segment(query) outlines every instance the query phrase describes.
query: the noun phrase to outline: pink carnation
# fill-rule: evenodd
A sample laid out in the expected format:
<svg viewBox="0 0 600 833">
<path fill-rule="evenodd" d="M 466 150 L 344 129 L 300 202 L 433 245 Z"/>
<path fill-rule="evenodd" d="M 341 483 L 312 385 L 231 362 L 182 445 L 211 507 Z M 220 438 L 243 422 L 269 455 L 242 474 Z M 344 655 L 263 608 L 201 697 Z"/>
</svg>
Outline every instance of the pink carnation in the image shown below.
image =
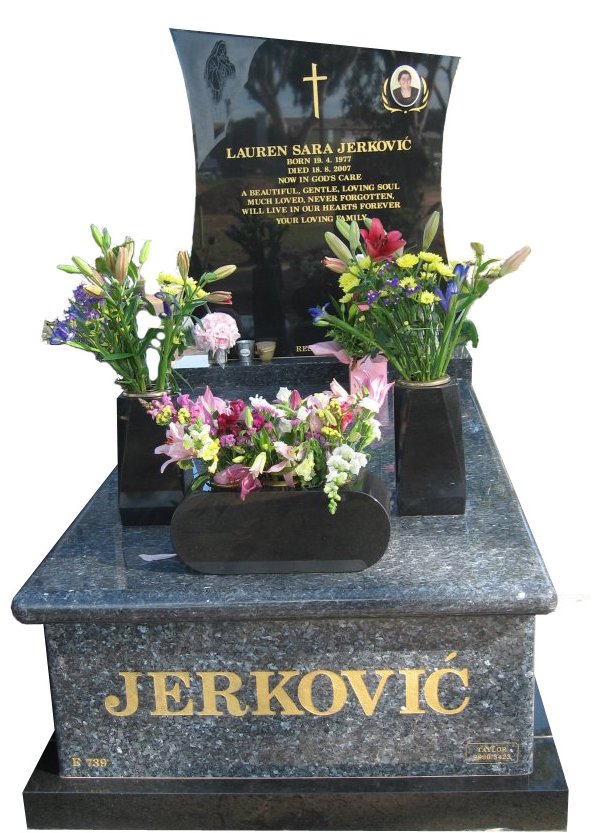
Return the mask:
<svg viewBox="0 0 600 833">
<path fill-rule="evenodd" d="M 240 336 L 235 320 L 229 314 L 216 312 L 207 314 L 193 329 L 193 333 L 194 339 L 199 349 L 213 351 L 219 348 L 228 349 L 232 348 Z"/>
</svg>

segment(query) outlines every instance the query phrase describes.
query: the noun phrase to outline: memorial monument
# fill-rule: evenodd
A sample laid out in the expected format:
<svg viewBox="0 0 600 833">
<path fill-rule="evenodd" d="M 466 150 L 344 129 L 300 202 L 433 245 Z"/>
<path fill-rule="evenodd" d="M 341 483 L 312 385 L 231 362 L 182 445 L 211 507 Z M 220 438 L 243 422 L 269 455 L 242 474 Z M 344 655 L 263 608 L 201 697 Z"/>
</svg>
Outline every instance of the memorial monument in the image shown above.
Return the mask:
<svg viewBox="0 0 600 833">
<path fill-rule="evenodd" d="M 565 829 L 567 790 L 533 675 L 534 617 L 554 610 L 557 597 L 471 388 L 471 359 L 462 349 L 450 367 L 460 386 L 467 492 L 465 515 L 401 517 L 391 508 L 391 540 L 383 558 L 360 572 L 242 576 L 197 574 L 173 557 L 168 525 L 123 526 L 118 514 L 116 472 L 110 476 L 13 601 L 20 622 L 45 625 L 56 732 L 24 793 L 29 827 L 333 829 Z M 415 238 L 432 209 L 440 209 L 441 140 L 456 58 L 176 31 L 173 35 L 188 87 L 197 163 L 197 195 L 191 275 L 228 261 L 241 264 L 231 286 L 244 339 L 275 339 L 278 349 L 273 363 L 239 362 L 183 372 L 191 391 L 207 385 L 220 397 L 273 396 L 282 385 L 309 393 L 348 373 L 337 361 L 304 355 L 318 333 L 304 314 L 309 304 L 326 303 L 330 288 L 321 265 L 323 233 L 339 215 L 349 222 L 370 212 Z M 394 447 L 392 401 L 390 397 L 372 467 L 393 489 Z M 306 530 L 306 549 L 320 548 L 313 528 Z M 436 247 L 444 251 L 441 224 Z"/>
</svg>

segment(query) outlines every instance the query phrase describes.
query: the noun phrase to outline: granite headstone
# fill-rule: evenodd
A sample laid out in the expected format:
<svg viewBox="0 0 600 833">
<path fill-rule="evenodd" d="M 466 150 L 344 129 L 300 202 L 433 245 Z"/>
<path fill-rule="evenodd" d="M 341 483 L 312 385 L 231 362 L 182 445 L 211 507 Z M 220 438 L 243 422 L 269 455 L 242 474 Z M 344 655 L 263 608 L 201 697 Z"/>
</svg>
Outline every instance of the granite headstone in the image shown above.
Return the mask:
<svg viewBox="0 0 600 833">
<path fill-rule="evenodd" d="M 190 106 L 196 162 L 196 205 L 192 253 L 192 275 L 223 263 L 236 263 L 239 269 L 230 282 L 243 339 L 276 339 L 278 357 L 309 351 L 307 345 L 318 341 L 307 308 L 327 302 L 337 288 L 336 276 L 321 266 L 322 256 L 330 254 L 323 242 L 324 231 L 334 230 L 335 217 L 360 220 L 366 215 L 379 217 L 387 228 L 401 229 L 407 241 L 421 240 L 423 226 L 432 210 L 440 210 L 442 139 L 448 102 L 458 57 L 178 30 L 171 31 L 183 71 Z M 445 250 L 441 224 L 434 249 Z"/>
</svg>

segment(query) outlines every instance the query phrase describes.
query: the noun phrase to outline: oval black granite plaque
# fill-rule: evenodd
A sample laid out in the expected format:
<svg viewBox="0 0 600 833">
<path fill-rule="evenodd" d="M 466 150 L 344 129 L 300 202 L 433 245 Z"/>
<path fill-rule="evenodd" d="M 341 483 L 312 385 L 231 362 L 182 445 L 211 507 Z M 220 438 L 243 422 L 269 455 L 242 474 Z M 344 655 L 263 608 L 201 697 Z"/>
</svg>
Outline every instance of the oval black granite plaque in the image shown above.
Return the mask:
<svg viewBox="0 0 600 833">
<path fill-rule="evenodd" d="M 336 514 L 332 516 L 327 510 L 327 498 L 321 489 L 301 490 L 263 489 L 253 492 L 243 502 L 238 491 L 190 492 L 174 513 L 171 527 L 171 537 L 174 549 L 185 564 L 198 572 L 223 575 L 232 574 L 313 572 L 347 572 L 363 570 L 375 563 L 383 556 L 390 538 L 389 495 L 384 485 L 376 475 L 366 471 L 351 488 L 344 489 Z"/>
</svg>

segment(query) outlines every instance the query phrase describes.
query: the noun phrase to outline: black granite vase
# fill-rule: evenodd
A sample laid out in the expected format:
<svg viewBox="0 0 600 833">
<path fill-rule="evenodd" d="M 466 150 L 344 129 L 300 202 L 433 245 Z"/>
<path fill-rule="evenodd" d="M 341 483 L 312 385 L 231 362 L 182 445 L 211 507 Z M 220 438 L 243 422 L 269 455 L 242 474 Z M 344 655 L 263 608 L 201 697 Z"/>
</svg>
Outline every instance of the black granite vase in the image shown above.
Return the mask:
<svg viewBox="0 0 600 833">
<path fill-rule="evenodd" d="M 138 399 L 154 399 L 158 394 L 140 395 L 122 393 L 117 400 L 118 481 L 119 510 L 123 526 L 170 523 L 173 513 L 184 497 L 183 471 L 171 464 L 164 473 L 160 471 L 164 458 L 154 453 L 155 448 L 165 443 L 165 427 L 157 425 L 147 413 Z"/>
<path fill-rule="evenodd" d="M 459 390 L 456 380 L 445 377 L 431 382 L 396 382 L 394 387 L 397 505 L 401 515 L 443 515 L 464 513 L 466 502 L 466 485 Z"/>
<path fill-rule="evenodd" d="M 187 566 L 201 573 L 228 575 L 258 573 L 350 572 L 363 570 L 375 563 L 383 556 L 390 538 L 389 495 L 382 481 L 371 472 L 364 472 L 353 485 L 343 490 L 335 516 L 328 512 L 326 494 L 320 489 L 300 490 L 266 487 L 251 493 L 242 501 L 238 490 L 190 491 L 176 511 L 171 524 L 171 540 L 176 553 Z"/>
</svg>

